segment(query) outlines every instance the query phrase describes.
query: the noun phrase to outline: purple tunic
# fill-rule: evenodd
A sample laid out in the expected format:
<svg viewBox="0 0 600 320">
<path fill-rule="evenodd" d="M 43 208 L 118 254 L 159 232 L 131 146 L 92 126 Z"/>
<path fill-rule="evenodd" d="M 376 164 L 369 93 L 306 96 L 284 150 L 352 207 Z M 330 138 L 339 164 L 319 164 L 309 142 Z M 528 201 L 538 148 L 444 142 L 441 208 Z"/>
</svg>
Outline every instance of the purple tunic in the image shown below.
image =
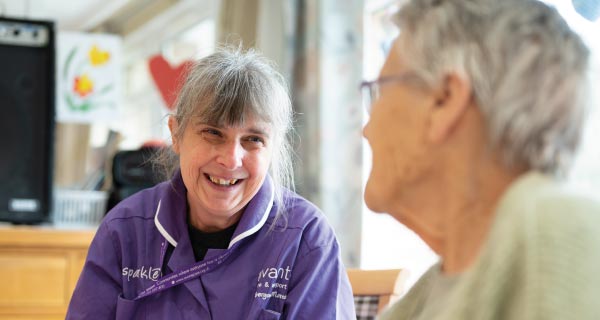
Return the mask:
<svg viewBox="0 0 600 320">
<path fill-rule="evenodd" d="M 314 205 L 292 192 L 284 193 L 287 217 L 274 220 L 276 209 L 273 205 L 273 185 L 268 176 L 257 194 L 250 202 L 241 218 L 230 242 L 231 255 L 213 270 L 198 277 L 155 294 L 136 300 L 137 295 L 163 276 L 189 267 L 195 263 L 186 222 L 186 190 L 179 173 L 172 180 L 143 191 L 123 201 L 104 218 L 90 247 L 85 265 L 70 302 L 67 319 L 276 319 L 356 319 L 351 288 L 340 255 L 339 247 L 333 231 L 322 214 Z M 214 259 L 230 249 L 209 249 L 203 261 Z M 174 247 L 170 256 L 164 254 L 168 246 Z"/>
</svg>

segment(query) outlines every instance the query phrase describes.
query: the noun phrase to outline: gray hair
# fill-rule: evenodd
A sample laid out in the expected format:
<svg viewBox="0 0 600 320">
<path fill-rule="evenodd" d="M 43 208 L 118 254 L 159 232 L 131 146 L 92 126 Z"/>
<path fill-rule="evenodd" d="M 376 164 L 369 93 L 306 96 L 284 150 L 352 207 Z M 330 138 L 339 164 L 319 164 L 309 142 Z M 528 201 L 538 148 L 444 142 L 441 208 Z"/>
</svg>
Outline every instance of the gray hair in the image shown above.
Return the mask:
<svg viewBox="0 0 600 320">
<path fill-rule="evenodd" d="M 199 119 L 216 127 L 242 125 L 246 119 L 254 117 L 269 124 L 272 130 L 273 154 L 269 171 L 274 183 L 275 195 L 274 199 L 277 206 L 277 218 L 281 217 L 283 210 L 283 193 L 285 188 L 293 190 L 292 149 L 287 136 L 291 133 L 293 112 L 285 81 L 271 62 L 252 49 L 244 51 L 240 48 L 220 47 L 213 54 L 198 60 L 189 68 L 175 104 L 175 118 L 178 124 L 177 131 L 172 134 L 177 138 L 181 139 L 191 119 Z M 167 151 L 170 155 L 163 154 L 158 161 L 170 176 L 179 168 L 179 162 L 173 160 L 174 152 Z"/>
<path fill-rule="evenodd" d="M 507 166 L 517 165 L 553 174 L 564 173 L 570 164 L 579 144 L 585 111 L 583 96 L 587 87 L 587 72 L 589 52 L 579 36 L 571 30 L 555 9 L 535 0 L 413 0 L 403 7 L 394 18 L 401 30 L 402 57 L 407 66 L 427 85 L 432 87 L 441 81 L 450 72 L 456 72 L 471 82 L 475 98 L 487 124 L 491 146 L 500 150 Z"/>
</svg>

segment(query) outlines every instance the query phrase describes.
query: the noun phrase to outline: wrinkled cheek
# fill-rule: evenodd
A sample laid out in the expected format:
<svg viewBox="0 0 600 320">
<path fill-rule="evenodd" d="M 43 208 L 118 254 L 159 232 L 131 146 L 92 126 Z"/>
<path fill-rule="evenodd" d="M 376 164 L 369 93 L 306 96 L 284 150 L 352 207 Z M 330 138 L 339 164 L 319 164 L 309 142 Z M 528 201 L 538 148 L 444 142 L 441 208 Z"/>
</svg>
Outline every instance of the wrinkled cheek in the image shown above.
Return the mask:
<svg viewBox="0 0 600 320">
<path fill-rule="evenodd" d="M 182 163 L 182 167 L 181 170 L 183 178 L 187 188 L 190 189 L 196 189 L 198 184 L 201 182 L 200 179 L 201 177 L 197 168 L 188 164 L 186 164 Z"/>
<path fill-rule="evenodd" d="M 200 181 L 204 178 L 203 176 L 199 174 L 198 170 L 190 170 L 190 175 L 194 180 L 197 186 L 203 181 Z"/>
<path fill-rule="evenodd" d="M 395 161 L 398 165 L 396 169 L 406 182 L 417 183 L 424 178 L 431 169 L 432 163 L 432 157 L 428 154 L 422 150 L 413 150 L 413 152 L 408 152 L 404 154 L 396 154 L 396 157 L 400 158 L 401 157 L 403 161 Z"/>
<path fill-rule="evenodd" d="M 271 157 L 265 156 L 261 158 L 254 161 L 248 161 L 246 164 L 246 170 L 258 181 L 262 181 L 267 174 L 271 165 Z"/>
</svg>

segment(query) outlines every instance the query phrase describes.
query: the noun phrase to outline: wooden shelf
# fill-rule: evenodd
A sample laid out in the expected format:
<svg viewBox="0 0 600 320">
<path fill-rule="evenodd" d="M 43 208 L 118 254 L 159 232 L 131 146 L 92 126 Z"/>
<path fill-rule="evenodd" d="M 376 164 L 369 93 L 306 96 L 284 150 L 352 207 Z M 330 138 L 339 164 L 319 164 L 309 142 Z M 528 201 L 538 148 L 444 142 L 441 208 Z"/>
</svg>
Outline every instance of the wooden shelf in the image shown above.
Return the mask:
<svg viewBox="0 0 600 320">
<path fill-rule="evenodd" d="M 9 226 L 0 226 L 0 282 L 3 288 L 0 292 L 0 319 L 64 319 L 70 298 L 84 263 L 89 245 L 95 233 L 95 229 L 80 230 L 60 229 L 53 227 Z"/>
</svg>

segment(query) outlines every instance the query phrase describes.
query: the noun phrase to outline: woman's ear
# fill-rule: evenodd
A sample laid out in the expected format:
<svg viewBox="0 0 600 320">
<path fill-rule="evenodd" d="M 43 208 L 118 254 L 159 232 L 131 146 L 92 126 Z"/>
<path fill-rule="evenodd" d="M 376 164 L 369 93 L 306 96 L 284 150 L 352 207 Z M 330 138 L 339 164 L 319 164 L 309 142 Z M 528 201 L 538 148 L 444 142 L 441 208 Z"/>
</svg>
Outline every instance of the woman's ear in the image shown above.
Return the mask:
<svg viewBox="0 0 600 320">
<path fill-rule="evenodd" d="M 179 125 L 177 121 L 173 115 L 170 115 L 168 119 L 168 125 L 171 135 L 173 149 L 177 155 L 178 153 L 179 155 L 179 148 L 177 136 Z"/>
<path fill-rule="evenodd" d="M 455 73 L 449 73 L 446 77 L 441 85 L 434 93 L 434 105 L 431 112 L 428 136 L 430 141 L 434 143 L 439 143 L 444 141 L 452 134 L 453 130 L 458 124 L 468 109 L 471 103 L 472 90 L 470 82 L 466 78 Z"/>
</svg>

